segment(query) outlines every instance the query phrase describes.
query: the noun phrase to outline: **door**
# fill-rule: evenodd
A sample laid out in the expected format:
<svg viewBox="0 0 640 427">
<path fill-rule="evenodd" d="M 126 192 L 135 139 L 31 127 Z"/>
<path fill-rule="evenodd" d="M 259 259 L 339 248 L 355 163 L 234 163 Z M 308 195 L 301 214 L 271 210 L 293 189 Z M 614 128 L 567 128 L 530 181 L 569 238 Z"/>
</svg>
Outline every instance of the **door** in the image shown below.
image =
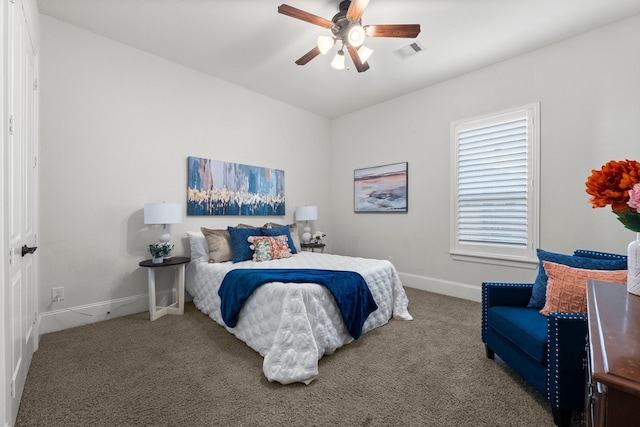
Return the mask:
<svg viewBox="0 0 640 427">
<path fill-rule="evenodd" d="M 4 375 L 9 387 L 5 388 L 7 421 L 11 426 L 15 421 L 31 358 L 37 346 L 37 312 L 38 252 L 32 253 L 37 243 L 37 146 L 35 53 L 22 1 L 8 2 L 7 17 L 8 28 L 7 77 L 7 108 L 8 118 L 4 184 L 6 197 L 5 202 L 4 235 L 8 242 L 8 265 L 4 292 L 6 313 L 4 313 L 5 330 L 7 334 L 4 343 L 5 366 L 8 370 Z M 31 249 L 25 252 L 21 249 L 26 246 Z"/>
</svg>

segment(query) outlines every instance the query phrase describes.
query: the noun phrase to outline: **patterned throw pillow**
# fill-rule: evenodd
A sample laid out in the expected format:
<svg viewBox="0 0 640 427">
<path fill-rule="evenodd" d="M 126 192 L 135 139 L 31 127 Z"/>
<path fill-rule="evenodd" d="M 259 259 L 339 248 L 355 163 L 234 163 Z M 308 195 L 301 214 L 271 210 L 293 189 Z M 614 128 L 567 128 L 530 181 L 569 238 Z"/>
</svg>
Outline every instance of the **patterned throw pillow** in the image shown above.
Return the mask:
<svg viewBox="0 0 640 427">
<path fill-rule="evenodd" d="M 571 267 L 551 262 L 545 261 L 543 263 L 548 279 L 546 295 L 546 302 L 540 313 L 546 316 L 552 312 L 587 313 L 586 294 L 586 280 L 591 279 L 623 284 L 626 284 L 627 276 L 627 270 L 590 270 Z"/>
<path fill-rule="evenodd" d="M 291 251 L 288 244 L 288 238 L 283 235 L 279 236 L 249 236 L 247 239 L 250 244 L 250 249 L 254 251 L 252 257 L 253 261 L 259 262 L 292 257 L 291 256 Z"/>
<path fill-rule="evenodd" d="M 297 254 L 297 249 L 294 243 L 294 239 L 292 238 L 291 231 L 291 227 L 286 225 L 282 226 L 274 227 L 261 227 L 261 234 L 264 236 L 286 236 L 289 247 L 292 254 Z M 297 228 L 295 232 L 297 236 Z"/>
</svg>

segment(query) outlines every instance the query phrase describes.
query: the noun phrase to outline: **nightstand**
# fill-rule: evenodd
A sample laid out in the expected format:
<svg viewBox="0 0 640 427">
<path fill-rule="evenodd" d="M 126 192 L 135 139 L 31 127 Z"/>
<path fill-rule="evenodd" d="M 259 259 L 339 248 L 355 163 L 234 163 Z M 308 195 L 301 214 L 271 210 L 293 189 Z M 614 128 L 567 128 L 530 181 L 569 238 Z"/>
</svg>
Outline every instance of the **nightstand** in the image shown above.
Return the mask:
<svg viewBox="0 0 640 427">
<path fill-rule="evenodd" d="M 316 249 L 319 249 L 322 254 L 326 245 L 323 243 L 301 243 L 301 249 L 304 250 L 308 251 L 315 252 Z"/>
<path fill-rule="evenodd" d="M 139 263 L 139 266 L 148 268 L 149 305 L 150 320 L 153 321 L 167 314 L 173 314 L 182 315 L 184 311 L 184 288 L 185 268 L 186 264 L 190 262 L 190 258 L 186 257 L 173 257 L 161 263 L 153 263 L 152 260 L 146 260 Z M 175 270 L 175 279 L 174 284 L 176 288 L 176 302 L 166 307 L 156 307 L 156 294 L 155 273 L 156 269 L 170 267 Z"/>
</svg>

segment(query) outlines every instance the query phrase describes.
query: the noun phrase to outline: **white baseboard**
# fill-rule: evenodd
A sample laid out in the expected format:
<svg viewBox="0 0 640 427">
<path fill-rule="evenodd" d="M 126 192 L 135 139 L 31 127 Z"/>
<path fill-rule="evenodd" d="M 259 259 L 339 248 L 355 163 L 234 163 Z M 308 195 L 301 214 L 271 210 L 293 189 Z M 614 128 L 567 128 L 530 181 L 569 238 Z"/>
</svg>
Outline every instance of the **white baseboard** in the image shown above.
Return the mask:
<svg viewBox="0 0 640 427">
<path fill-rule="evenodd" d="M 61 330 L 93 323 L 114 318 L 148 311 L 148 294 L 134 296 L 46 312 L 40 315 L 38 329 L 40 335 Z M 479 302 L 481 301 L 481 287 L 407 273 L 398 272 L 402 282 L 403 286 Z M 157 293 L 158 303 L 162 305 L 168 305 L 169 301 L 173 301 L 175 289 Z M 191 300 L 189 296 L 185 294 L 186 300 Z"/>
<path fill-rule="evenodd" d="M 66 329 L 89 324 L 114 318 L 143 312 L 149 310 L 149 298 L 148 294 L 144 294 L 134 296 L 95 303 L 46 312 L 40 315 L 39 324 L 39 335 Z M 173 301 L 175 290 L 169 290 L 157 293 L 157 300 L 159 305 L 168 305 L 169 301 Z"/>
<path fill-rule="evenodd" d="M 446 295 L 459 298 L 480 302 L 481 300 L 481 287 L 455 282 L 407 273 L 398 272 L 403 286 Z"/>
</svg>

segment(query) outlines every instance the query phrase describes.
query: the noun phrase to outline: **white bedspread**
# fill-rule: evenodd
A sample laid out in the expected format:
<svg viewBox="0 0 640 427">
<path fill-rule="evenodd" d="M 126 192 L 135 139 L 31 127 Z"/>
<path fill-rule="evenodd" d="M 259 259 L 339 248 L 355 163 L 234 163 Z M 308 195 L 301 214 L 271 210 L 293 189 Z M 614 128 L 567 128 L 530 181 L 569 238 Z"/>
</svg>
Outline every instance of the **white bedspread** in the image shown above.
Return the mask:
<svg viewBox="0 0 640 427">
<path fill-rule="evenodd" d="M 407 310 L 408 300 L 394 266 L 388 261 L 306 252 L 301 252 L 289 258 L 265 262 L 209 263 L 204 259 L 194 260 L 187 266 L 186 289 L 192 296 L 195 306 L 264 357 L 263 372 L 269 380 L 286 384 L 296 382 L 310 383 L 318 374 L 318 361 L 324 354 L 332 354 L 338 348 L 354 340 L 346 330 L 339 310 L 330 292 L 323 286 L 309 283 L 301 284 L 274 282 L 259 287 L 247 301 L 240 313 L 237 327 L 231 328 L 227 327 L 221 317 L 220 308 L 221 302 L 217 292 L 226 272 L 236 268 L 311 268 L 355 271 L 361 274 L 366 281 L 379 308 L 368 317 L 363 327 L 363 334 L 388 322 L 392 315 L 396 318 L 407 320 L 413 319 Z"/>
</svg>

